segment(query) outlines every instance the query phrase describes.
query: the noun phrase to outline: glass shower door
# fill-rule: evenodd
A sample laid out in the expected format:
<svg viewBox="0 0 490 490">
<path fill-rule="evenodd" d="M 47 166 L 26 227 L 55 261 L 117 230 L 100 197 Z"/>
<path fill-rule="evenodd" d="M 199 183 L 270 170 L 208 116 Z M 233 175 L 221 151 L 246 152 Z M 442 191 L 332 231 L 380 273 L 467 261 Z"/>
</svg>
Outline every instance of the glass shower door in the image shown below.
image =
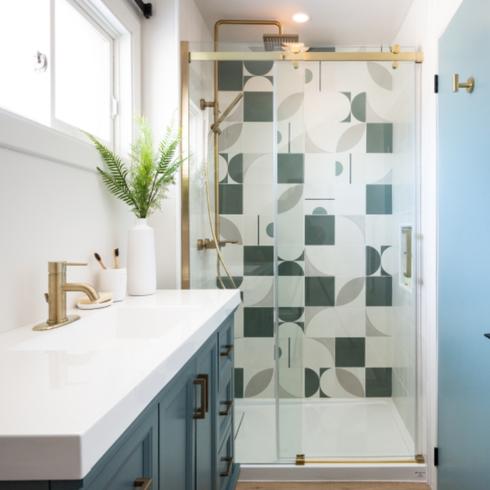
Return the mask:
<svg viewBox="0 0 490 490">
<path fill-rule="evenodd" d="M 225 61 L 218 64 L 218 95 L 220 114 L 228 114 L 220 125 L 219 146 L 219 206 L 220 236 L 222 240 L 238 242 L 223 247 L 221 251 L 226 264 L 242 294 L 242 304 L 235 316 L 235 415 L 237 439 L 236 448 L 237 460 L 242 463 L 268 463 L 277 461 L 275 350 L 276 341 L 274 325 L 275 303 L 274 232 L 274 195 L 275 191 L 274 170 L 275 166 L 274 149 L 275 130 L 273 104 L 273 63 L 268 61 Z M 221 266 L 222 277 L 226 273 Z"/>
<path fill-rule="evenodd" d="M 303 439 L 303 400 L 305 396 L 305 337 L 304 333 L 305 319 L 305 266 L 304 243 L 305 211 L 304 166 L 305 146 L 304 115 L 305 69 L 304 63 L 292 63 L 276 62 L 274 66 L 274 111 L 276 131 L 275 159 L 276 165 L 274 178 L 276 207 L 275 224 L 276 309 L 277 377 L 278 417 L 278 460 L 285 462 L 294 461 L 298 453 L 302 453 Z"/>
<path fill-rule="evenodd" d="M 415 68 L 413 63 L 401 64 L 394 69 L 392 63 L 372 62 L 276 62 L 274 69 L 274 103 L 277 134 L 276 147 L 276 211 L 275 234 L 277 301 L 277 335 L 278 457 L 287 463 L 303 453 L 307 460 L 353 460 L 376 458 L 413 459 L 415 455 L 416 419 L 416 325 L 415 238 L 416 223 Z"/>
<path fill-rule="evenodd" d="M 212 289 L 216 287 L 217 277 L 217 271 L 216 252 L 199 249 L 199 240 L 212 240 L 211 224 L 214 227 L 215 205 L 215 195 L 213 153 L 213 134 L 211 130 L 212 114 L 210 110 L 202 110 L 200 106 L 200 99 L 211 100 L 213 91 L 211 79 L 213 70 L 212 63 L 196 63 L 190 64 L 189 83 L 189 109 L 188 113 L 189 141 L 188 183 L 189 187 L 189 218 L 187 224 L 189 228 L 189 249 L 190 289 Z"/>
<path fill-rule="evenodd" d="M 224 115 L 215 134 L 212 130 L 212 109 L 200 109 L 200 98 L 213 102 L 213 61 L 192 62 L 190 78 L 190 234 L 191 288 L 239 287 L 243 301 L 235 317 L 235 426 L 237 462 L 247 464 L 292 462 L 302 453 L 307 460 L 414 459 L 416 436 L 416 274 L 415 237 L 417 218 L 415 127 L 415 65 L 403 62 L 394 70 L 391 63 L 371 62 L 233 60 L 219 62 L 217 88 L 220 113 Z M 211 239 L 218 211 L 219 239 L 228 242 L 220 251 L 232 280 L 218 263 L 216 249 L 197 250 L 197 239 Z M 215 162 L 215 139 L 218 143 L 218 157 Z M 219 189 L 217 209 L 214 190 Z"/>
</svg>

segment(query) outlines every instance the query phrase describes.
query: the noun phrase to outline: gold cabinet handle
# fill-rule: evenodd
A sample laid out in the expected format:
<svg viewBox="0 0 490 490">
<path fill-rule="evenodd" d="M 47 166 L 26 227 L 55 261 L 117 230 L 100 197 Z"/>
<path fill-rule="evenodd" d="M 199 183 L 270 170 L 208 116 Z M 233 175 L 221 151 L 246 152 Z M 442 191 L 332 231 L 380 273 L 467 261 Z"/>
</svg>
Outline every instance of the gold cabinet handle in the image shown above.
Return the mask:
<svg viewBox="0 0 490 490">
<path fill-rule="evenodd" d="M 231 473 L 232 468 L 233 464 L 233 458 L 231 457 L 225 457 L 221 458 L 222 463 L 223 462 L 227 462 L 227 466 L 225 471 L 220 473 L 220 476 L 223 477 L 228 477 Z"/>
<path fill-rule="evenodd" d="M 233 350 L 233 345 L 231 344 L 229 345 L 225 345 L 223 346 L 224 350 L 220 353 L 220 356 L 225 357 L 229 357 L 229 356 Z"/>
<path fill-rule="evenodd" d="M 220 403 L 225 406 L 225 409 L 220 411 L 219 414 L 221 416 L 228 416 L 230 412 L 233 405 L 233 400 L 229 400 L 231 401 L 225 401 Z"/>
<path fill-rule="evenodd" d="M 208 374 L 199 374 L 193 382 L 194 385 L 199 386 L 201 391 L 200 394 L 200 404 L 199 408 L 195 409 L 193 416 L 194 419 L 204 419 L 206 414 L 208 411 Z"/>
<path fill-rule="evenodd" d="M 151 478 L 139 478 L 134 481 L 134 488 L 138 488 L 142 490 L 148 490 L 152 487 L 152 483 L 153 483 Z"/>
</svg>

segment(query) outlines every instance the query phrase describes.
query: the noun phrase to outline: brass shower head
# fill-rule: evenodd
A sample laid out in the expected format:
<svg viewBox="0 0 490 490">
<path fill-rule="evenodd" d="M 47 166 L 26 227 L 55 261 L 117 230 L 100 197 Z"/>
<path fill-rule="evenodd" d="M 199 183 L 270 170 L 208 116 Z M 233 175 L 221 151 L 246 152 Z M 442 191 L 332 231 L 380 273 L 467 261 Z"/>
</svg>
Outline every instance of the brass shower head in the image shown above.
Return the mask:
<svg viewBox="0 0 490 490">
<path fill-rule="evenodd" d="M 293 43 L 298 43 L 300 37 L 296 34 L 264 34 L 263 39 L 265 51 L 281 51 L 284 44 Z"/>
</svg>

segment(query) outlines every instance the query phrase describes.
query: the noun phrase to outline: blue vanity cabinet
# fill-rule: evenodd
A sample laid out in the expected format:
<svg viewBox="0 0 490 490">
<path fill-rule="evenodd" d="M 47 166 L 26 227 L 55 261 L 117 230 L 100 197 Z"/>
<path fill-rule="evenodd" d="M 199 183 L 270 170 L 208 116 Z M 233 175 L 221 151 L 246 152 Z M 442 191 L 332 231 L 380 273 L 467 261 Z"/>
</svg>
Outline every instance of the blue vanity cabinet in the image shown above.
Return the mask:
<svg viewBox="0 0 490 490">
<path fill-rule="evenodd" d="M 194 423 L 195 447 L 195 464 L 196 490 L 215 490 L 216 466 L 216 444 L 215 431 L 217 416 L 217 375 L 218 353 L 218 344 L 216 337 L 200 352 L 196 360 L 196 387 L 200 391 L 195 396 L 198 407 L 194 409 L 193 419 Z M 199 383 L 203 380 L 203 388 Z"/>
<path fill-rule="evenodd" d="M 218 332 L 218 361 L 217 384 L 217 400 L 218 404 L 217 413 L 217 423 L 215 433 L 217 443 L 217 447 L 216 490 L 227 490 L 235 488 L 236 483 L 238 479 L 239 467 L 235 462 L 234 451 L 234 353 L 234 328 L 233 317 L 231 316 L 223 323 Z"/>
<path fill-rule="evenodd" d="M 48 481 L 49 490 L 129 490 L 137 488 L 144 489 L 157 489 L 159 484 L 158 451 L 158 406 L 153 402 L 138 418 L 96 465 L 83 481 Z M 25 486 L 25 490 L 40 490 L 45 487 L 31 486 Z M 11 488 L 1 483 L 0 490 Z"/>
<path fill-rule="evenodd" d="M 149 490 L 234 490 L 238 477 L 239 467 L 234 461 L 233 447 L 233 316 L 232 314 L 154 399 L 107 452 L 84 479 L 75 481 L 25 482 L 0 482 L 0 490 L 128 490 L 132 489 Z"/>
<path fill-rule="evenodd" d="M 195 386 L 193 382 L 196 376 L 195 361 L 193 360 L 175 378 L 161 396 L 159 400 L 159 419 L 160 423 L 159 434 L 159 452 L 160 484 L 158 488 L 162 490 L 172 489 L 179 490 L 193 490 L 195 485 L 194 472 L 194 446 L 193 413 L 195 409 Z"/>
<path fill-rule="evenodd" d="M 164 392 L 159 402 L 160 436 L 159 442 L 160 490 L 215 490 L 216 486 L 217 460 L 215 435 L 217 415 L 217 379 L 218 349 L 217 336 L 213 336 L 179 375 L 173 380 L 169 389 Z"/>
<path fill-rule="evenodd" d="M 136 488 L 158 488 L 159 481 L 158 462 L 158 414 L 156 405 L 152 405 L 137 421 L 141 422 L 135 426 L 125 441 L 121 440 L 117 445 L 113 446 L 114 454 L 108 454 L 103 458 L 100 470 L 97 465 L 83 483 L 83 488 L 90 490 L 128 490 Z M 68 490 L 67 483 L 60 485 L 56 482 L 51 482 L 51 490 Z"/>
</svg>

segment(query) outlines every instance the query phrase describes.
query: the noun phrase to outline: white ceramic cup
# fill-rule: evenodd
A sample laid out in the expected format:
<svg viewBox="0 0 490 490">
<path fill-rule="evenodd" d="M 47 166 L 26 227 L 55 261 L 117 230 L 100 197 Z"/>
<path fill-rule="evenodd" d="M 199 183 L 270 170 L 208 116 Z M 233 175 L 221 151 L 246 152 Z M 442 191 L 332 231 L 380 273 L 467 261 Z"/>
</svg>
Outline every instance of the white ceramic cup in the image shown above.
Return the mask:
<svg viewBox="0 0 490 490">
<path fill-rule="evenodd" d="M 127 272 L 125 268 L 118 268 L 116 269 L 104 269 L 99 272 L 98 281 L 98 289 L 102 292 L 111 292 L 114 302 L 125 300 L 127 289 Z"/>
</svg>

